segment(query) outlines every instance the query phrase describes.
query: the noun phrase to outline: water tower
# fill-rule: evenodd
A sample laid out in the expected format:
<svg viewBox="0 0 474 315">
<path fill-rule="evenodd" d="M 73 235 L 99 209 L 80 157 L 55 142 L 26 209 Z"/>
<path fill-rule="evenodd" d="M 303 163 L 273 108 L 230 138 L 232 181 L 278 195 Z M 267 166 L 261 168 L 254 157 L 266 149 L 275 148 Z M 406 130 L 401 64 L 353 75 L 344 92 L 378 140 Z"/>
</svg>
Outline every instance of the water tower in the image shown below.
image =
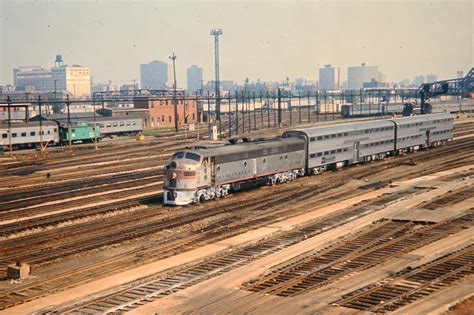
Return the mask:
<svg viewBox="0 0 474 315">
<path fill-rule="evenodd" d="M 56 55 L 55 64 L 56 67 L 62 66 L 63 64 L 63 62 L 62 55 Z"/>
</svg>

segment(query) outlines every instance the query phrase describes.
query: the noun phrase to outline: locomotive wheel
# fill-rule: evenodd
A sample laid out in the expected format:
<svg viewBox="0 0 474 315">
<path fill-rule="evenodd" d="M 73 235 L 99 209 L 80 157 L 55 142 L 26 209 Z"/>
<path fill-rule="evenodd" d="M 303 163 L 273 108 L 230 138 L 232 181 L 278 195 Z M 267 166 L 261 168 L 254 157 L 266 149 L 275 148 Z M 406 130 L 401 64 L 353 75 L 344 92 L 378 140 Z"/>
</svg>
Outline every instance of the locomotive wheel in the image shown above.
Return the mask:
<svg viewBox="0 0 474 315">
<path fill-rule="evenodd" d="M 206 202 L 207 201 L 204 195 L 202 195 L 199 197 L 199 201 L 202 203 Z"/>
</svg>

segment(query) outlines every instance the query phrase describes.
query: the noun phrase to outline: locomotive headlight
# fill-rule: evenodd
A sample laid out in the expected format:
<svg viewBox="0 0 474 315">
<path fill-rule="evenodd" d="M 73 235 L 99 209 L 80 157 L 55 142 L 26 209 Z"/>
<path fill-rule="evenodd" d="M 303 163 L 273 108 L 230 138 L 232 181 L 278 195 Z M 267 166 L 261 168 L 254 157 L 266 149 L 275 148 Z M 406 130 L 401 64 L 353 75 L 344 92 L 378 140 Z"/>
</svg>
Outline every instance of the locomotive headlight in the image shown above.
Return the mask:
<svg viewBox="0 0 474 315">
<path fill-rule="evenodd" d="M 177 177 L 177 173 L 173 172 L 172 172 L 170 177 L 172 178 L 170 179 L 176 179 Z"/>
</svg>

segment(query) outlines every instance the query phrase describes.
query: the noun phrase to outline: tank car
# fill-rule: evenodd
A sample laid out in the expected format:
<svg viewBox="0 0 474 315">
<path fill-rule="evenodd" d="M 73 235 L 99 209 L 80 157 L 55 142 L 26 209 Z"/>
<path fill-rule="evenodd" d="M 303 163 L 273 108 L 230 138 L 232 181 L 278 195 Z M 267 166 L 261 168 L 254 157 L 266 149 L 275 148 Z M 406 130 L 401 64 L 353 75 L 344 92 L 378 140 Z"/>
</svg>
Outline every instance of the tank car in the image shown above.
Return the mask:
<svg viewBox="0 0 474 315">
<path fill-rule="evenodd" d="M 201 148 L 179 151 L 173 155 L 169 163 L 165 166 L 164 183 L 164 204 L 183 205 L 199 201 L 204 201 L 225 196 L 230 192 L 262 184 L 275 184 L 289 181 L 304 175 L 305 167 L 305 150 L 304 141 L 298 138 L 290 139 L 279 139 L 240 143 L 211 148 Z"/>
</svg>

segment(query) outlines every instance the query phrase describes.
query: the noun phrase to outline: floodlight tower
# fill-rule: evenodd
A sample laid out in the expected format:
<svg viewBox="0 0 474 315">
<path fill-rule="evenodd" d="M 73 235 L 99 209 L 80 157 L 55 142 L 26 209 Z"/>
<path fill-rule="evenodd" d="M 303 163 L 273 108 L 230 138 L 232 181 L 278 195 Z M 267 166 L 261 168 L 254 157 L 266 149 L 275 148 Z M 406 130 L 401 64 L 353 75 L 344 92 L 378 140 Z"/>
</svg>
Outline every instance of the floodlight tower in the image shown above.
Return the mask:
<svg viewBox="0 0 474 315">
<path fill-rule="evenodd" d="M 174 52 L 173 52 L 172 56 L 169 56 L 169 59 L 172 60 L 173 64 L 173 75 L 174 79 L 173 90 L 173 101 L 174 113 L 174 117 L 175 131 L 178 132 L 178 122 L 177 103 L 177 86 L 176 75 L 175 64 L 177 57 Z"/>
<path fill-rule="evenodd" d="M 220 121 L 220 88 L 219 67 L 219 36 L 223 34 L 223 33 L 222 29 L 212 29 L 210 33 L 210 35 L 214 36 L 215 50 L 215 78 L 216 100 L 216 120 Z"/>
</svg>

